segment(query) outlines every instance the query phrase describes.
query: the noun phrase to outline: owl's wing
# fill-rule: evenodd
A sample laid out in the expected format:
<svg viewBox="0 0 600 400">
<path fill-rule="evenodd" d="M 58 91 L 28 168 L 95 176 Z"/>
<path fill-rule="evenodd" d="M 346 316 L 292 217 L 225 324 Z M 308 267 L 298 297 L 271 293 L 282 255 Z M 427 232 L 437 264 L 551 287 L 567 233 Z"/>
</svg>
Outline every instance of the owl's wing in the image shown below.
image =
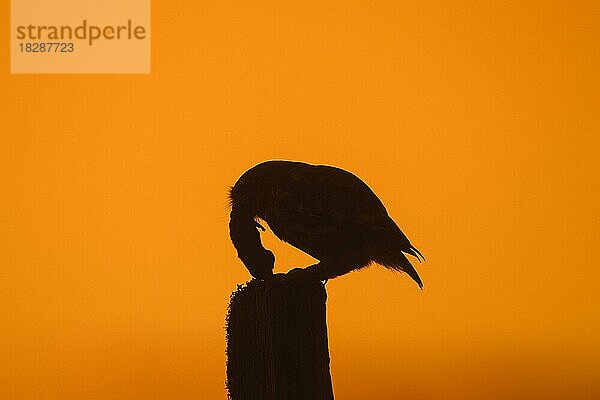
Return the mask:
<svg viewBox="0 0 600 400">
<path fill-rule="evenodd" d="M 318 258 L 323 253 L 327 253 L 337 246 L 346 246 L 353 241 L 360 242 L 360 235 L 365 234 L 365 229 L 372 225 L 378 219 L 387 218 L 387 210 L 367 185 L 355 176 L 345 171 L 333 167 L 317 166 L 303 166 L 291 171 L 287 177 L 279 183 L 273 193 L 272 204 L 272 221 L 268 221 L 275 234 L 281 239 Z"/>
</svg>

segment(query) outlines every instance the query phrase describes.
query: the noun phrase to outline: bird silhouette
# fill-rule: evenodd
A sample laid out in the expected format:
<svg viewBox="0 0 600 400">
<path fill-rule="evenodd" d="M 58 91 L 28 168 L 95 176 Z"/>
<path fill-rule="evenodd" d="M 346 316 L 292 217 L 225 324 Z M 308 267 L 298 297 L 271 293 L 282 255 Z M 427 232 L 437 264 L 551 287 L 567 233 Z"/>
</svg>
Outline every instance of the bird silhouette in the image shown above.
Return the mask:
<svg viewBox="0 0 600 400">
<path fill-rule="evenodd" d="M 320 262 L 302 270 L 317 279 L 327 280 L 367 266 L 374 262 L 392 270 L 406 272 L 422 289 L 423 285 L 418 274 L 404 253 L 414 256 L 420 261 L 424 258 L 390 217 L 382 203 L 370 188 L 356 176 L 340 168 L 290 161 L 276 160 L 261 163 L 251 168 L 242 175 L 230 190 L 230 237 L 239 257 L 253 276 L 259 279 L 268 279 L 272 274 L 275 258 L 272 252 L 264 248 L 261 242 L 259 229 L 266 230 L 256 219 L 263 219 L 279 239 L 303 251 Z"/>
</svg>

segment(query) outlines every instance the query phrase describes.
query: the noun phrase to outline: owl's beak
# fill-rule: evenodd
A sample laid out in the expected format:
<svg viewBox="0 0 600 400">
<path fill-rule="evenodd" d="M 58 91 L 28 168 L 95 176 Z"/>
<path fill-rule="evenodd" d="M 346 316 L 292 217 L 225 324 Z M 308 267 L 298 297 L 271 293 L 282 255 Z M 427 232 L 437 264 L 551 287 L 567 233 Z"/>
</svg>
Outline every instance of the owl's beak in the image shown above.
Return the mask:
<svg viewBox="0 0 600 400">
<path fill-rule="evenodd" d="M 255 220 L 254 221 L 255 226 L 259 228 L 264 232 L 266 231 L 265 227 Z"/>
</svg>

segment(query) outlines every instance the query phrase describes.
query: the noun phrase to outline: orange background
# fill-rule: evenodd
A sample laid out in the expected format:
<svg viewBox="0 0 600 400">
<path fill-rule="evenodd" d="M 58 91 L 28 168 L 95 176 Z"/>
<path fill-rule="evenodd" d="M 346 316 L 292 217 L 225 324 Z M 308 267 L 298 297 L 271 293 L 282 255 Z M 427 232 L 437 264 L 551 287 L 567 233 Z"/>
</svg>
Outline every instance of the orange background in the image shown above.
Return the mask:
<svg viewBox="0 0 600 400">
<path fill-rule="evenodd" d="M 150 73 L 151 38 L 150 23 L 150 0 L 63 0 L 59 1 L 37 0 L 11 0 L 11 66 L 11 72 L 16 73 L 121 73 L 125 72 Z M 19 44 L 32 43 L 30 39 L 18 39 L 16 34 L 18 26 L 24 26 L 26 30 L 29 25 L 40 26 L 69 26 L 73 31 L 73 36 L 85 18 L 87 28 L 86 39 L 68 38 L 61 42 L 73 42 L 74 51 L 70 53 L 56 52 L 56 45 L 43 54 L 21 51 Z M 92 41 L 93 45 L 89 45 L 89 29 L 93 26 L 101 30 L 110 25 L 116 32 L 117 26 L 126 26 L 130 19 L 134 30 L 138 25 L 145 28 L 145 39 L 141 40 L 136 39 L 128 40 L 126 31 L 121 32 L 121 40 L 115 32 L 113 39 L 100 38 Z M 49 30 L 42 30 L 42 37 L 47 38 Z M 33 29 L 34 36 L 38 37 L 37 29 Z M 46 39 L 47 43 L 60 41 Z"/>
<path fill-rule="evenodd" d="M 600 36 L 598 2 L 424 2 L 412 5 L 401 2 L 211 2 L 171 1 L 152 4 L 152 75 L 9 75 L 9 30 L 1 36 L 0 157 L 0 399 L 224 399 L 224 317 L 230 291 L 249 277 L 228 241 L 226 191 L 244 170 L 262 160 L 279 158 L 337 165 L 355 172 L 373 188 L 428 262 L 417 266 L 426 286 L 423 293 L 407 278 L 376 267 L 328 282 L 328 313 L 334 389 L 338 399 L 588 399 L 600 397 L 599 244 L 600 229 L 598 177 Z M 265 238 L 276 254 L 278 272 L 311 262 L 308 257 Z M 8 6 L 2 7 L 0 25 L 9 27 Z"/>
</svg>

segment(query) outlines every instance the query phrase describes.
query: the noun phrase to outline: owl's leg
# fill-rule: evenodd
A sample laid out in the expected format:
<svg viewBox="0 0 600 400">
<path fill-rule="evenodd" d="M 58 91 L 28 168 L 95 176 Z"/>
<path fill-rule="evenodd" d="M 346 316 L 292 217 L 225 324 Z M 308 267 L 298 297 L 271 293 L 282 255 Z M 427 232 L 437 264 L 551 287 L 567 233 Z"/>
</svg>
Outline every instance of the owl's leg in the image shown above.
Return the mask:
<svg viewBox="0 0 600 400">
<path fill-rule="evenodd" d="M 322 281 L 328 280 L 330 278 L 327 272 L 330 268 L 331 265 L 333 265 L 331 261 L 327 260 L 324 260 L 309 266 L 305 268 L 308 274 L 315 279 Z"/>
<path fill-rule="evenodd" d="M 300 284 L 307 282 L 314 281 L 326 281 L 332 277 L 329 272 L 331 268 L 332 262 L 327 260 L 323 260 L 316 264 L 309 266 L 305 268 L 295 268 L 291 270 L 287 273 L 289 277 L 295 280 Z"/>
<path fill-rule="evenodd" d="M 292 290 L 301 290 L 306 287 L 317 282 L 325 280 L 321 278 L 321 270 L 319 267 L 320 263 L 304 268 L 295 268 L 289 271 L 286 275 L 286 277 L 291 280 Z"/>
<path fill-rule="evenodd" d="M 343 275 L 351 271 L 362 268 L 368 265 L 370 261 L 360 258 L 342 261 L 335 259 L 331 259 L 323 260 L 317 263 L 304 268 L 296 268 L 291 270 L 287 273 L 288 277 L 295 280 L 297 286 L 302 286 L 302 285 L 310 282 L 319 281 L 325 282 L 336 277 Z"/>
<path fill-rule="evenodd" d="M 369 264 L 370 260 L 359 257 L 354 258 L 347 258 L 343 260 L 337 259 L 332 259 L 324 260 L 314 265 L 307 267 L 308 270 L 313 270 L 313 273 L 319 280 L 324 281 L 338 277 L 355 270 L 361 269 Z"/>
</svg>

